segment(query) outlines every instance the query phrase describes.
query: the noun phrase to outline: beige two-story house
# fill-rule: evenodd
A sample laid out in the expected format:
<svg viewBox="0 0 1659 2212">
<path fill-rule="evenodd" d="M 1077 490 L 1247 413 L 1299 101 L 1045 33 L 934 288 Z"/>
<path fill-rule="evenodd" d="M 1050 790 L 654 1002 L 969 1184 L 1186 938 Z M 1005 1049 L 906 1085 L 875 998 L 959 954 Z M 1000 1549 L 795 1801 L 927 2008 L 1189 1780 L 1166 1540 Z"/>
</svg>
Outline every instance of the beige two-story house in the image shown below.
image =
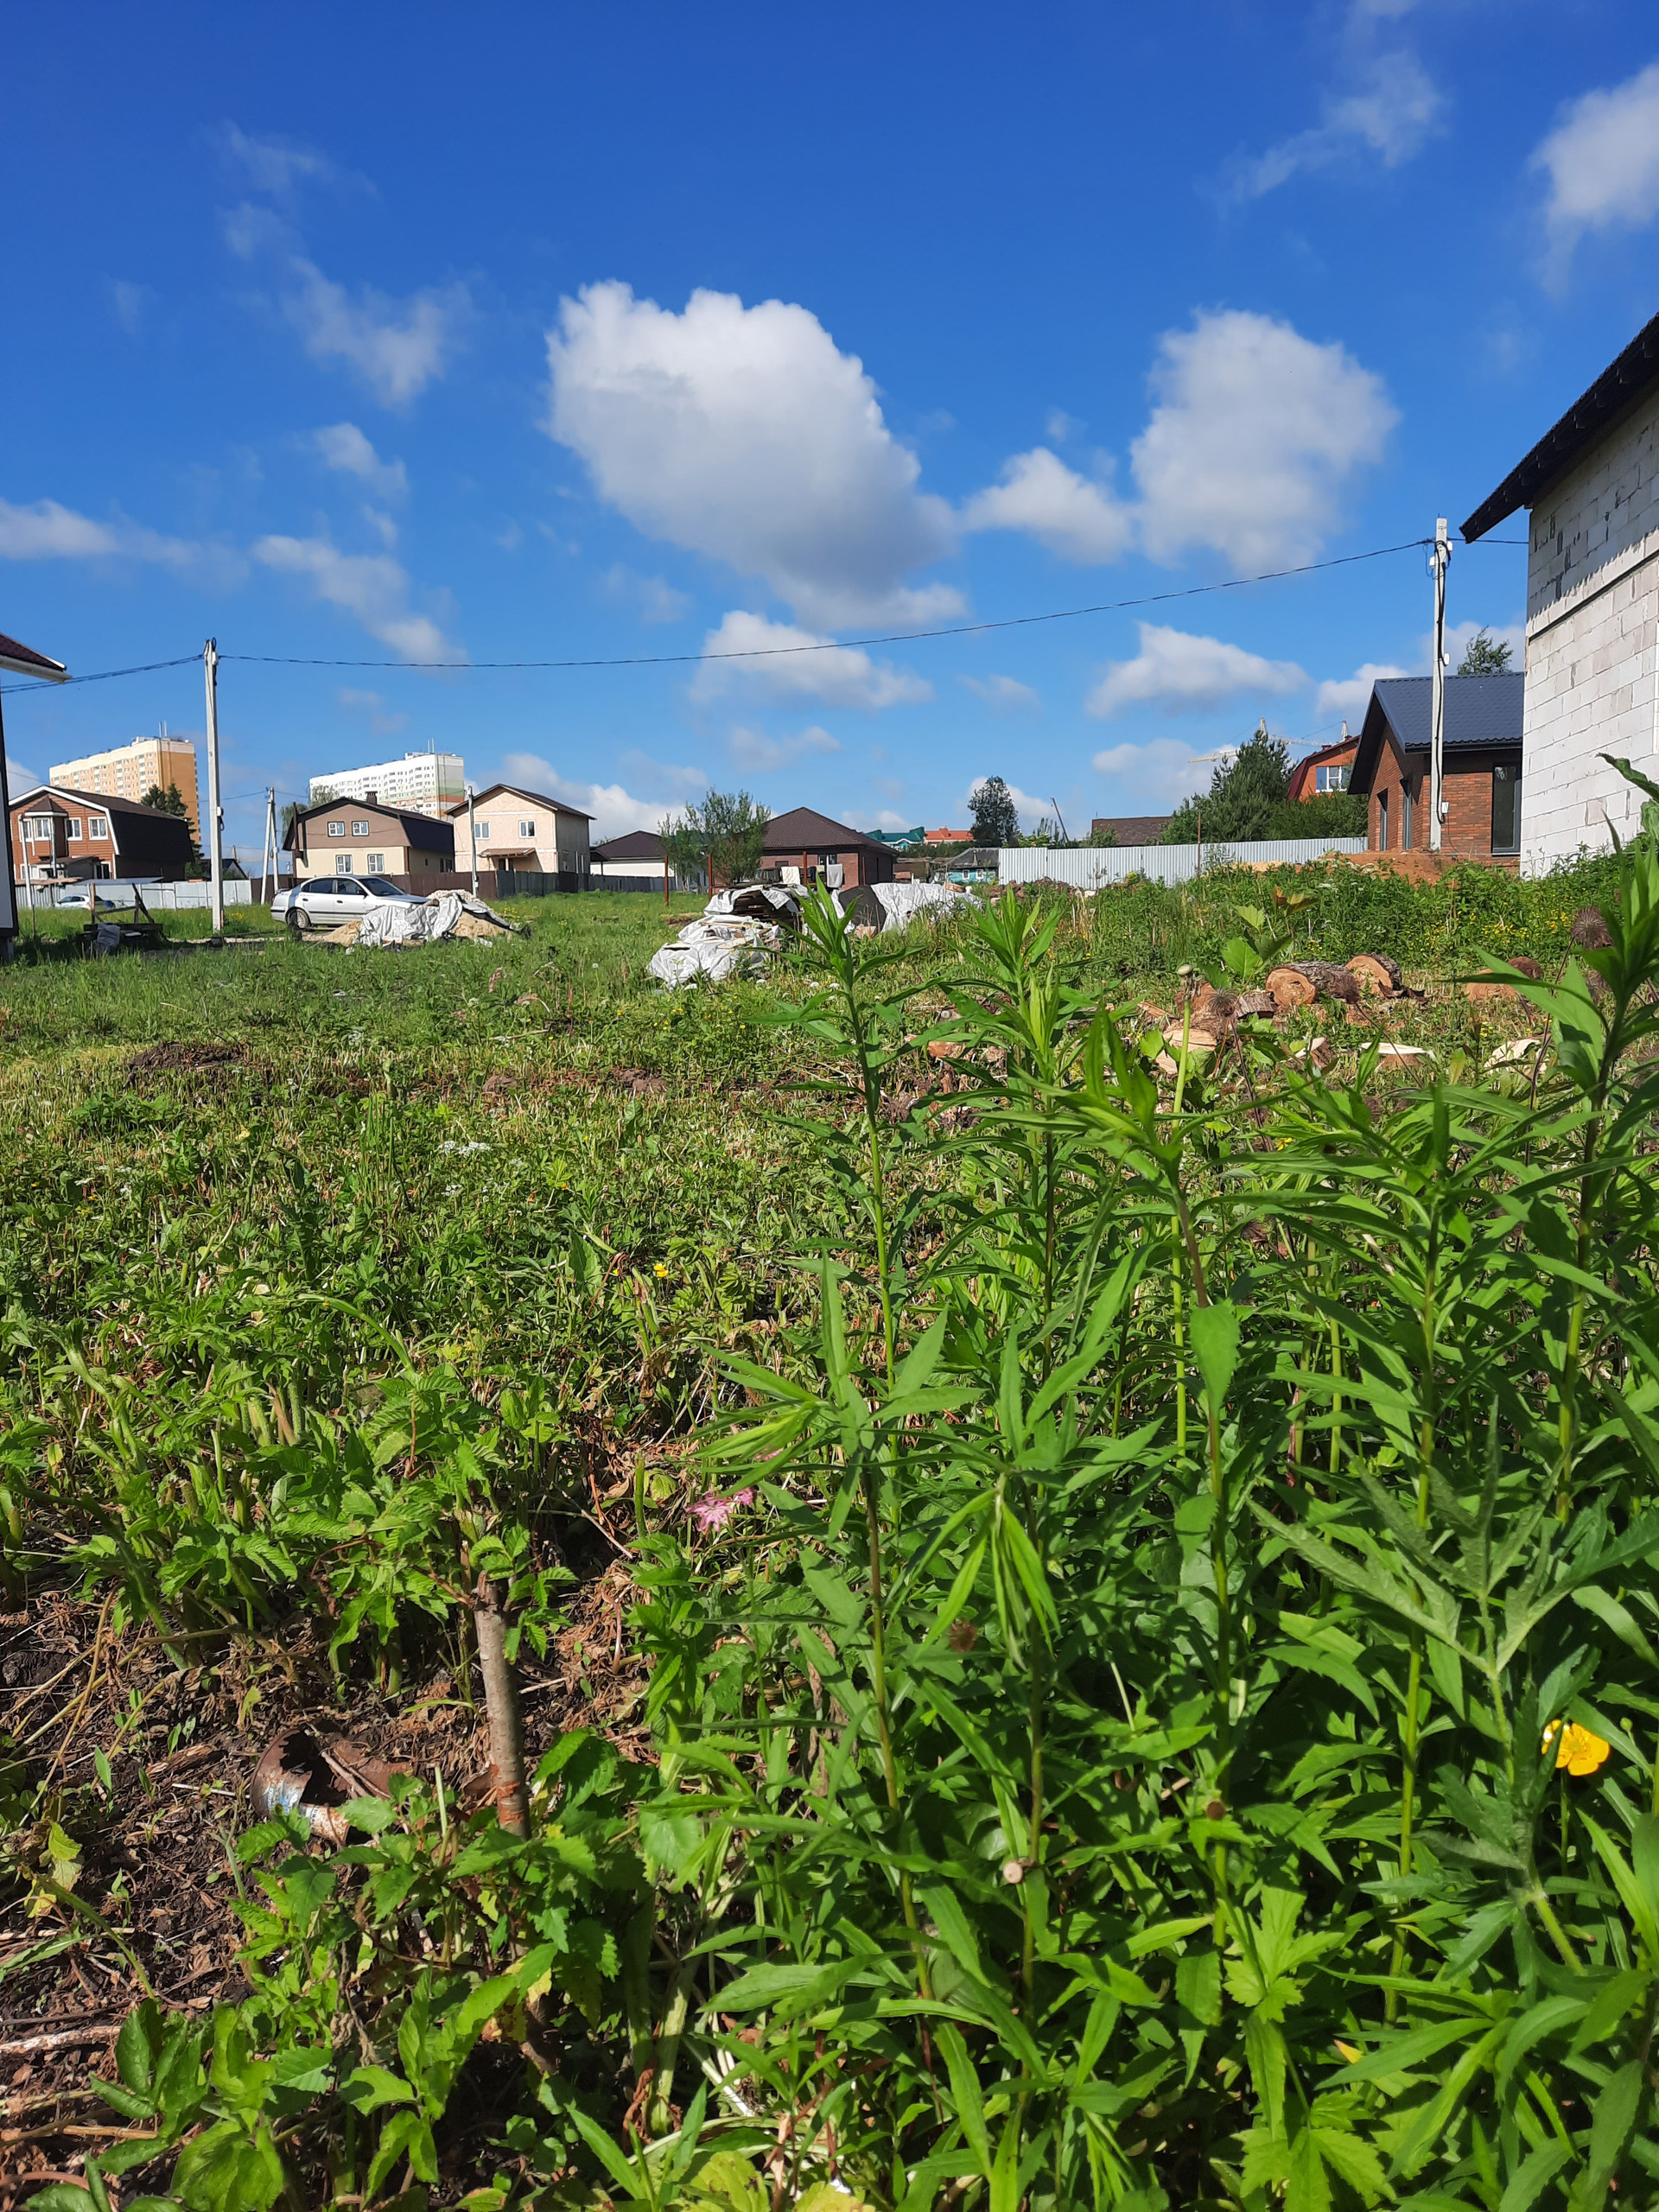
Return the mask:
<svg viewBox="0 0 1659 2212">
<path fill-rule="evenodd" d="M 467 873 L 475 863 L 480 871 L 586 877 L 590 874 L 590 816 L 565 804 L 524 787 L 498 781 L 450 812 L 448 826 L 453 826 L 455 868 Z M 468 833 L 469 817 L 475 835 L 476 860 Z"/>
<path fill-rule="evenodd" d="M 407 877 L 411 888 L 419 889 L 422 878 L 451 873 L 457 867 L 452 824 L 419 811 L 355 798 L 331 799 L 297 812 L 286 839 L 299 880 L 333 875 Z"/>
</svg>

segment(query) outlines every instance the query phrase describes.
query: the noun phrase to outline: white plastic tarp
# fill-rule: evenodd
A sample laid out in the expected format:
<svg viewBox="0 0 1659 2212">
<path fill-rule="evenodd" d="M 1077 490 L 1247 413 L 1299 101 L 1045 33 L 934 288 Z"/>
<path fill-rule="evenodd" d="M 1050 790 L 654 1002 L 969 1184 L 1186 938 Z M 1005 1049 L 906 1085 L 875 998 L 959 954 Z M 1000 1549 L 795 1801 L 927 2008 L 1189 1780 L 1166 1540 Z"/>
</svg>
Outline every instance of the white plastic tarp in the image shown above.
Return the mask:
<svg viewBox="0 0 1659 2212">
<path fill-rule="evenodd" d="M 771 953 L 779 947 L 783 938 L 779 926 L 742 917 L 708 914 L 684 925 L 675 942 L 662 948 L 647 964 L 646 972 L 670 988 L 676 988 L 702 975 L 712 981 L 723 981 L 733 976 L 755 976 L 764 972 Z"/>
<path fill-rule="evenodd" d="M 904 928 L 920 913 L 953 911 L 960 908 L 968 895 L 959 886 L 945 882 L 879 882 L 870 887 L 882 908 L 884 930 Z"/>
<path fill-rule="evenodd" d="M 437 893 L 421 903 L 391 902 L 373 908 L 359 926 L 356 942 L 359 946 L 380 947 L 436 942 L 453 935 L 464 913 L 496 923 L 505 930 L 511 925 L 486 905 L 459 891 Z"/>
</svg>

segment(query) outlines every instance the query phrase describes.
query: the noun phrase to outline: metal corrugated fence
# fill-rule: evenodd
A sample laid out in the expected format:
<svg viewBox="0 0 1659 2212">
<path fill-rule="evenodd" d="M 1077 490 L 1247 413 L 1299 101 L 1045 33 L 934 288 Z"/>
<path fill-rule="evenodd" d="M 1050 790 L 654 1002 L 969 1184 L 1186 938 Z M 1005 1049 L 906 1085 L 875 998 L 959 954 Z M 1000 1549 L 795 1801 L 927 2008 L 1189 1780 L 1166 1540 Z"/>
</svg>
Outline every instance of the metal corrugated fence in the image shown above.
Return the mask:
<svg viewBox="0 0 1659 2212">
<path fill-rule="evenodd" d="M 1330 854 L 1357 854 L 1368 849 L 1365 837 L 1271 840 L 1236 844 L 1166 845 L 1057 849 L 1029 847 L 998 849 L 998 875 L 1001 884 L 1048 880 L 1088 892 L 1138 874 L 1169 886 L 1193 879 L 1198 873 L 1201 855 L 1204 872 L 1241 862 L 1287 866 L 1319 861 Z"/>
</svg>

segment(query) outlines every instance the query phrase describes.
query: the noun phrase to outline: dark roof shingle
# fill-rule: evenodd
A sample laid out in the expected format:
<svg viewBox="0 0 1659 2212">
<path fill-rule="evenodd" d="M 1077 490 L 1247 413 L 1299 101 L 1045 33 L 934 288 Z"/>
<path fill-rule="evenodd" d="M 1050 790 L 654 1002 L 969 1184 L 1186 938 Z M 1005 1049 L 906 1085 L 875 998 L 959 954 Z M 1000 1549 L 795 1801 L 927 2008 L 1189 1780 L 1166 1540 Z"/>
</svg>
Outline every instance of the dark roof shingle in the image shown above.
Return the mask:
<svg viewBox="0 0 1659 2212">
<path fill-rule="evenodd" d="M 771 818 L 766 827 L 762 849 L 766 854 L 837 849 L 886 850 L 863 834 L 809 807 L 798 807 Z"/>
<path fill-rule="evenodd" d="M 1522 747 L 1525 677 L 1519 673 L 1482 677 L 1446 677 L 1444 741 L 1447 751 Z M 1374 684 L 1355 760 L 1351 787 L 1363 793 L 1369 791 L 1385 734 L 1391 733 L 1402 751 L 1427 751 L 1431 742 L 1431 677 L 1382 678 Z"/>
<path fill-rule="evenodd" d="M 1539 493 L 1569 468 L 1580 454 L 1659 384 L 1659 316 L 1656 316 L 1562 416 L 1463 524 L 1463 537 L 1472 543 L 1519 509 L 1532 507 Z"/>
</svg>

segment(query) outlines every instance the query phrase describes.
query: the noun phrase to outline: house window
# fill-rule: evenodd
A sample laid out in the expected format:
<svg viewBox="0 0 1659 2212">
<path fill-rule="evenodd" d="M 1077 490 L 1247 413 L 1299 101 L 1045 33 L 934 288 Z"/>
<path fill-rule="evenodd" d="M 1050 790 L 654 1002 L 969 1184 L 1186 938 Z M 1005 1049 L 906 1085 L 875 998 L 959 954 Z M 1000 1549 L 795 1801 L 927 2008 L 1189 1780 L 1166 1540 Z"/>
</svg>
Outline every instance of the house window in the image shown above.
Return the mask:
<svg viewBox="0 0 1659 2212">
<path fill-rule="evenodd" d="M 334 871 L 337 875 L 345 876 L 350 874 L 352 868 L 352 861 L 350 855 L 338 855 L 334 863 Z"/>
<path fill-rule="evenodd" d="M 108 819 L 99 817 L 93 817 L 89 818 L 88 835 L 90 839 L 97 841 L 107 840 L 109 834 Z"/>
<path fill-rule="evenodd" d="M 477 823 L 476 836 L 478 842 L 486 842 L 490 838 L 491 833 L 490 823 L 486 821 Z"/>
<path fill-rule="evenodd" d="M 67 834 L 73 839 L 80 839 L 82 833 L 82 822 L 80 817 L 67 817 Z"/>
<path fill-rule="evenodd" d="M 1377 849 L 1383 851 L 1389 849 L 1389 798 L 1387 791 L 1378 793 L 1377 803 L 1378 827 Z"/>
<path fill-rule="evenodd" d="M 371 823 L 365 819 L 353 819 L 351 825 L 352 833 L 354 837 L 366 837 L 371 832 Z"/>
<path fill-rule="evenodd" d="M 1408 781 L 1402 784 L 1401 826 L 1401 842 L 1402 851 L 1413 849 L 1414 804 L 1412 787 Z"/>
<path fill-rule="evenodd" d="M 1516 852 L 1519 849 L 1521 822 L 1521 766 L 1517 764 L 1497 765 L 1493 770 L 1491 848 L 1494 853 Z"/>
<path fill-rule="evenodd" d="M 370 874 L 383 874 L 385 869 L 385 855 L 378 853 L 370 853 L 366 857 L 366 865 Z"/>
<path fill-rule="evenodd" d="M 520 819 L 518 826 L 518 833 L 521 837 L 533 840 L 537 834 L 537 826 L 535 819 Z"/>
<path fill-rule="evenodd" d="M 327 824 L 327 835 L 333 838 L 343 838 L 346 833 L 344 822 L 332 821 Z"/>
<path fill-rule="evenodd" d="M 1316 789 L 1319 793 L 1344 791 L 1349 788 L 1351 776 L 1351 765 L 1326 765 L 1317 767 L 1315 780 Z"/>
</svg>

